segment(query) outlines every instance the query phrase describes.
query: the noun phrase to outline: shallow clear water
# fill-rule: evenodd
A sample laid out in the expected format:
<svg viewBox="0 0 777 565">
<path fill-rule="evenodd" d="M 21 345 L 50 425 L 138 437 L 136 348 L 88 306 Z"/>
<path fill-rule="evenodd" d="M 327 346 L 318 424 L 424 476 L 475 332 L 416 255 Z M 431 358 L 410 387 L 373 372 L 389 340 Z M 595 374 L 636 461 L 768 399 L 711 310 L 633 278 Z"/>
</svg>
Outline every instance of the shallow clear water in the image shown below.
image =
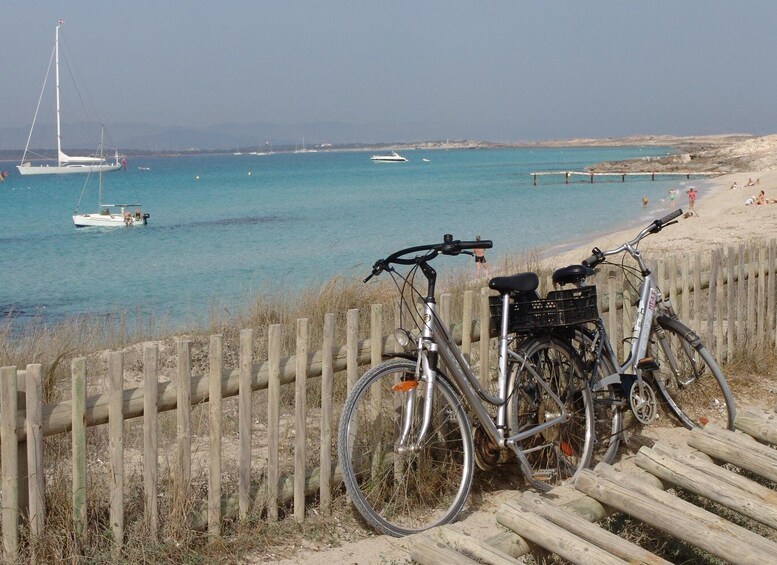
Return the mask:
<svg viewBox="0 0 777 565">
<path fill-rule="evenodd" d="M 581 178 L 566 186 L 560 176 L 541 178 L 537 187 L 528 173 L 537 170 L 579 170 L 599 161 L 665 154 L 666 148 L 578 148 L 423 151 L 403 152 L 410 161 L 402 164 L 372 163 L 364 152 L 130 158 L 127 171 L 103 175 L 103 202 L 141 202 L 151 215 L 148 227 L 127 229 L 73 228 L 71 216 L 84 186 L 85 175 L 19 177 L 13 163 L 0 163 L 12 175 L 0 185 L 0 314 L 13 312 L 19 323 L 36 316 L 52 322 L 79 313 L 105 314 L 126 311 L 169 317 L 173 324 L 204 320 L 213 302 L 233 312 L 243 306 L 250 293 L 296 288 L 340 276 L 360 280 L 375 260 L 403 247 L 440 241 L 444 232 L 466 240 L 478 235 L 495 242 L 489 258 L 563 243 L 623 224 L 661 215 L 667 209 L 666 192 L 681 180 L 597 180 L 593 185 Z M 87 184 L 80 211 L 97 210 L 97 177 Z M 448 260 L 441 270 L 470 265 L 471 257 Z M 644 194 L 651 203 L 646 211 L 640 203 Z"/>
</svg>

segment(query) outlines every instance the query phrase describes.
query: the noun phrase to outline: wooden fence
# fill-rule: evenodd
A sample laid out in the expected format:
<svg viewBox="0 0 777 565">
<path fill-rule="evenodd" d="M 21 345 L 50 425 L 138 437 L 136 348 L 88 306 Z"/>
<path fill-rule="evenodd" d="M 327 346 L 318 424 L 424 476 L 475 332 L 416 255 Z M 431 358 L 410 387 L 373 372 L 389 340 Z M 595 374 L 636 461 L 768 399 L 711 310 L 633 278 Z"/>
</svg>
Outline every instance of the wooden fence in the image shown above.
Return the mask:
<svg viewBox="0 0 777 565">
<path fill-rule="evenodd" d="M 175 368 L 160 371 L 159 343 L 145 343 L 142 350 L 142 383 L 126 389 L 128 373 L 122 352 L 109 353 L 106 375 L 89 375 L 85 357 L 72 362 L 72 397 L 51 405 L 42 403 L 42 366 L 0 368 L 0 434 L 2 473 L 2 532 L 4 556 L 12 560 L 18 553 L 24 530 L 33 539 L 46 529 L 46 482 L 64 463 L 47 456 L 44 437 L 71 433 L 72 525 L 76 539 L 88 535 L 87 506 L 108 507 L 110 528 L 118 548 L 125 539 L 126 501 L 132 492 L 143 502 L 143 526 L 154 541 L 167 520 L 178 520 L 218 538 L 226 518 L 278 520 L 280 511 L 290 511 L 299 523 L 316 503 L 318 512 L 328 513 L 341 481 L 334 454 L 336 425 L 343 399 L 365 367 L 379 363 L 385 353 L 398 349 L 392 334 L 384 331 L 384 305 L 376 304 L 369 311 L 369 331 L 360 330 L 360 311 L 347 311 L 344 336 L 336 334 L 336 315 L 324 315 L 321 344 L 311 349 L 309 319 L 298 319 L 295 326 L 296 352 L 284 358 L 281 353 L 282 327 L 274 324 L 266 330 L 266 347 L 260 359 L 254 357 L 255 329 L 242 329 L 237 367 L 225 368 L 223 336 L 211 335 L 206 351 L 193 351 L 192 340 L 178 340 Z M 716 249 L 703 255 L 673 256 L 652 265 L 664 294 L 670 298 L 682 319 L 695 329 L 721 362 L 731 360 L 738 351 L 772 349 L 777 343 L 775 304 L 776 240 L 764 244 Z M 440 295 L 440 314 L 452 327 L 465 355 L 484 382 L 494 376 L 496 348 L 490 332 L 488 288 L 479 292 L 465 291 L 462 296 Z M 603 267 L 597 277 L 600 307 L 614 344 L 630 334 L 633 311 L 621 305 L 637 303 L 637 291 L 614 272 Z M 201 374 L 193 374 L 193 354 L 207 361 Z M 87 396 L 87 383 L 104 385 L 105 391 Z M 541 276 L 541 291 L 550 289 L 550 276 Z M 131 433 L 142 417 L 142 433 Z"/>
</svg>

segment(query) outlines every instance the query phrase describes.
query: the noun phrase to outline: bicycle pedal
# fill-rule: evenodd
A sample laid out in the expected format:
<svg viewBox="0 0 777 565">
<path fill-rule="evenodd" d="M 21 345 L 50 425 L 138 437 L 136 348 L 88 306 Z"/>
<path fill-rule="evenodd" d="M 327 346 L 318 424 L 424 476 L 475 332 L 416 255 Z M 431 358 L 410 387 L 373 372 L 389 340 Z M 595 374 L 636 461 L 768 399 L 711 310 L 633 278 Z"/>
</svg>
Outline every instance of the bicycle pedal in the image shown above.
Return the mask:
<svg viewBox="0 0 777 565">
<path fill-rule="evenodd" d="M 659 369 L 659 366 L 655 359 L 650 357 L 647 357 L 640 360 L 637 364 L 637 369 L 644 371 L 655 371 Z"/>
</svg>

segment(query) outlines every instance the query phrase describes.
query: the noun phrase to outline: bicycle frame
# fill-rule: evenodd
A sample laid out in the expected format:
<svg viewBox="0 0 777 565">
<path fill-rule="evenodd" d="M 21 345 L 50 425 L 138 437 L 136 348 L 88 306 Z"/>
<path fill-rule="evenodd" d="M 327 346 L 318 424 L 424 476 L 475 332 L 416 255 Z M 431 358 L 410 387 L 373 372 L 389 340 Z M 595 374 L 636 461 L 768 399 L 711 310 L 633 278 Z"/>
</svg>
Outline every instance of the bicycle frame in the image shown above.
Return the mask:
<svg viewBox="0 0 777 565">
<path fill-rule="evenodd" d="M 527 360 L 508 348 L 509 295 L 505 295 L 503 308 L 499 347 L 498 384 L 498 396 L 492 396 L 482 386 L 453 339 L 449 329 L 436 314 L 436 305 L 433 298 L 428 296 L 425 300 L 424 325 L 419 342 L 418 368 L 420 380 L 425 382 L 429 398 L 437 375 L 437 362 L 440 357 L 451 372 L 451 378 L 487 434 L 500 448 L 509 447 L 519 453 L 517 443 L 550 427 L 566 421 L 570 416 L 563 403 L 546 382 L 528 365 L 529 370 L 536 381 L 550 396 L 559 408 L 559 415 L 510 437 L 505 435 L 509 394 L 509 385 L 507 371 L 509 358 L 525 367 Z M 407 445 L 410 424 L 407 420 L 402 424 L 399 449 L 414 449 L 423 443 L 432 418 L 432 403 L 425 403 L 421 428 L 412 445 Z M 406 399 L 407 409 L 404 414 L 412 414 L 415 394 L 408 394 Z M 484 403 L 497 407 L 496 422 L 489 414 Z"/>
</svg>

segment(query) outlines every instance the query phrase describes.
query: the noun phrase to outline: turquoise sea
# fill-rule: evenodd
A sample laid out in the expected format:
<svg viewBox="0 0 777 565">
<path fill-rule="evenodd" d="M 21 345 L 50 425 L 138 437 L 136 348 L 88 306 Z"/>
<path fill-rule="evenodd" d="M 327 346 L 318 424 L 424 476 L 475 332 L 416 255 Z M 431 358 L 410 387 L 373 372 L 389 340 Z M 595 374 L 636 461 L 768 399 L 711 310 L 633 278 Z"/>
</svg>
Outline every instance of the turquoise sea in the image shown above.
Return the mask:
<svg viewBox="0 0 777 565">
<path fill-rule="evenodd" d="M 374 164 L 366 152 L 329 152 L 258 155 L 225 155 L 130 158 L 126 170 L 103 175 L 103 202 L 141 202 L 151 215 L 148 227 L 122 229 L 74 228 L 70 217 L 84 187 L 85 175 L 20 177 L 14 163 L 0 162 L 0 169 L 11 173 L 0 186 L 0 317 L 14 316 L 14 326 L 36 319 L 51 323 L 82 313 L 105 316 L 121 313 L 152 315 L 175 327 L 205 321 L 211 308 L 235 312 L 246 306 L 249 296 L 319 284 L 335 276 L 361 280 L 374 261 L 402 247 L 440 241 L 445 232 L 459 239 L 473 239 L 476 234 L 495 242 L 489 258 L 592 238 L 594 233 L 658 216 L 668 208 L 667 190 L 685 180 L 598 180 L 592 185 L 581 177 L 566 186 L 560 177 L 544 177 L 533 187 L 530 170 L 578 170 L 600 161 L 667 154 L 668 148 L 629 148 L 522 149 L 406 151 L 407 164 Z M 85 189 L 81 211 L 95 211 L 97 203 L 97 178 L 91 178 Z M 472 268 L 468 256 L 449 260 L 438 269 Z M 642 196 L 649 198 L 649 208 L 642 209 Z"/>
</svg>

